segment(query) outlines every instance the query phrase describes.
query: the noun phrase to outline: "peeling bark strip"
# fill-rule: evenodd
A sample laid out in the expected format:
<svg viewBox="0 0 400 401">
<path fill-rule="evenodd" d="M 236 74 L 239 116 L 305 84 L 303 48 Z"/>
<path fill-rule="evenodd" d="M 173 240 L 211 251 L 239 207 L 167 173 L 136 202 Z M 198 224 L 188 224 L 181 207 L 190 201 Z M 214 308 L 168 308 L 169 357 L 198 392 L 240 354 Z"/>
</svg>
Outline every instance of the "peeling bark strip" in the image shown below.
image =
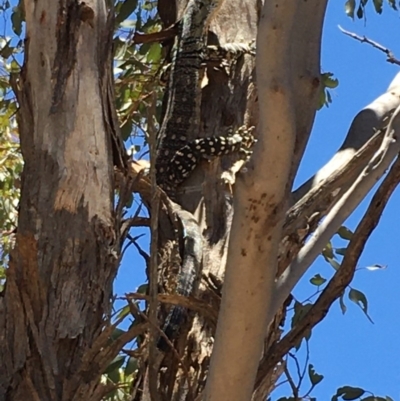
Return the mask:
<svg viewBox="0 0 400 401">
<path fill-rule="evenodd" d="M 113 210 L 113 167 L 110 143 L 110 128 L 117 125 L 110 109 L 112 88 L 111 47 L 103 48 L 104 43 L 110 44 L 113 33 L 105 3 L 100 0 L 81 3 L 70 1 L 41 0 L 25 2 L 27 36 L 24 65 L 19 78 L 14 77 L 14 84 L 20 107 L 18 114 L 22 151 L 25 163 L 22 178 L 20 208 L 16 246 L 11 256 L 4 296 L 0 298 L 0 359 L 2 363 L 0 374 L 0 400 L 15 401 L 30 399 L 45 401 L 78 400 L 100 400 L 99 379 L 104 369 L 120 349 L 121 343 L 108 347 L 110 335 L 114 328 L 104 320 L 109 314 L 112 283 L 116 273 L 120 251 L 118 219 Z M 130 341 L 135 333 L 131 331 L 125 335 L 124 341 Z"/>
<path fill-rule="evenodd" d="M 56 48 L 56 53 L 52 70 L 52 82 L 54 82 L 53 88 L 52 105 L 51 112 L 54 113 L 59 105 L 64 94 L 68 79 L 76 63 L 76 49 L 80 33 L 79 30 L 82 21 L 81 16 L 82 8 L 87 7 L 83 2 L 79 4 L 77 0 L 59 0 L 60 7 L 57 18 L 56 35 L 57 39 Z"/>
</svg>

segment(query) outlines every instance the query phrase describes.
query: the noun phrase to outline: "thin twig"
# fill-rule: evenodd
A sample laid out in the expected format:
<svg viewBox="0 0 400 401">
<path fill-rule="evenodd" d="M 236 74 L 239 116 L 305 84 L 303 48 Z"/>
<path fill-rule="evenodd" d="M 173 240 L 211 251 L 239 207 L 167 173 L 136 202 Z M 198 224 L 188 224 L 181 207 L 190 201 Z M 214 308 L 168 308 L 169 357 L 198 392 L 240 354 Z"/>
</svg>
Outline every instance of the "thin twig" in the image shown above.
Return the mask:
<svg viewBox="0 0 400 401">
<path fill-rule="evenodd" d="M 150 260 L 151 260 L 149 256 L 140 246 L 137 242 L 137 237 L 131 237 L 129 234 L 127 237 L 134 246 L 135 246 L 139 253 L 145 261 L 147 268 L 149 267 Z M 141 234 L 140 238 L 142 236 Z"/>
<path fill-rule="evenodd" d="M 157 389 L 157 379 L 156 358 L 157 360 L 156 343 L 159 334 L 156 328 L 158 326 L 157 311 L 158 301 L 157 303 L 158 287 L 158 227 L 159 219 L 160 197 L 156 181 L 156 171 L 155 167 L 156 153 L 156 130 L 154 126 L 154 122 L 156 99 L 155 92 L 153 92 L 151 105 L 148 109 L 148 129 L 150 153 L 151 206 L 151 223 L 150 221 L 151 231 L 150 258 L 149 279 L 149 292 L 150 296 L 149 309 L 149 320 L 151 323 L 149 345 L 149 362 L 148 366 L 149 378 L 149 392 L 152 401 L 158 401 L 159 397 Z"/>
<path fill-rule="evenodd" d="M 308 340 L 305 341 L 306 351 L 306 359 L 303 366 L 304 366 L 303 370 L 301 375 L 299 375 L 299 382 L 298 384 L 299 388 L 301 387 L 303 380 L 304 379 L 306 375 L 306 371 L 309 364 L 310 355 L 309 344 Z"/>
<path fill-rule="evenodd" d="M 287 364 L 285 364 L 284 371 L 286 377 L 291 388 L 294 399 L 297 400 L 299 396 L 299 392 L 293 379 L 287 366 Z M 295 359 L 294 356 L 293 356 L 289 354 L 293 359 Z"/>
<path fill-rule="evenodd" d="M 131 311 L 132 315 L 135 316 L 135 315 L 139 316 L 146 322 L 151 326 L 153 326 L 154 330 L 160 334 L 166 341 L 171 348 L 174 355 L 177 360 L 178 360 L 183 371 L 186 375 L 189 375 L 189 373 L 181 358 L 179 354 L 169 339 L 158 325 L 154 326 L 150 321 L 147 315 L 141 311 L 133 301 L 136 297 L 128 296 L 127 295 L 126 300 L 128 301 Z M 142 295 L 140 294 L 135 294 L 137 295 L 136 299 L 139 299 L 139 295 Z"/>
<path fill-rule="evenodd" d="M 194 297 L 187 297 L 176 294 L 166 294 L 162 293 L 158 294 L 157 301 L 163 303 L 173 305 L 182 306 L 195 312 L 201 315 L 212 327 L 216 326 L 218 315 L 218 310 L 210 306 L 207 302 L 201 301 Z M 130 293 L 125 295 L 127 299 L 142 300 L 149 301 L 149 296 L 144 294 L 138 293 Z"/>
<path fill-rule="evenodd" d="M 386 54 L 388 62 L 393 64 L 400 65 L 400 61 L 396 58 L 391 50 L 381 45 L 377 42 L 370 39 L 365 36 L 360 36 L 352 32 L 348 31 L 344 29 L 339 25 L 338 28 L 346 35 L 352 38 L 361 42 L 361 43 L 365 43 L 369 44 L 375 48 Z"/>
<path fill-rule="evenodd" d="M 133 38 L 133 43 L 135 44 L 150 43 L 159 42 L 163 42 L 169 39 L 171 39 L 178 33 L 177 24 L 175 24 L 161 31 L 157 32 L 143 34 L 136 32 L 134 33 Z"/>
</svg>

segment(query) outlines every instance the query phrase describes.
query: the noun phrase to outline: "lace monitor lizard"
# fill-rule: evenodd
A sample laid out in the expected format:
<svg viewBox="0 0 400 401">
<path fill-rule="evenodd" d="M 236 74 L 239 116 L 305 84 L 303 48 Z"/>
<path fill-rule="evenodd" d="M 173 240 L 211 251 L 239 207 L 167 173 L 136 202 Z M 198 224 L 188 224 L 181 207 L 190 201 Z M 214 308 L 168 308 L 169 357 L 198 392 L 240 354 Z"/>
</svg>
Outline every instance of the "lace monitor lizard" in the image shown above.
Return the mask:
<svg viewBox="0 0 400 401">
<path fill-rule="evenodd" d="M 218 136 L 199 138 L 189 141 L 188 134 L 195 138 L 199 135 L 201 96 L 201 68 L 205 56 L 207 31 L 210 20 L 221 4 L 223 0 L 190 0 L 178 25 L 178 31 L 172 51 L 172 60 L 167 92 L 166 111 L 157 138 L 156 177 L 157 183 L 165 192 L 172 201 L 176 200 L 176 189 L 191 173 L 202 160 L 208 160 L 214 157 L 240 152 L 246 159 L 250 154 L 250 148 L 254 141 L 251 131 L 244 128 L 226 136 Z M 176 291 L 179 295 L 188 296 L 194 292 L 198 281 L 201 269 L 203 252 L 203 237 L 198 223 L 193 215 L 178 204 L 174 204 L 174 210 L 182 226 L 183 238 L 181 269 L 176 278 Z M 164 323 L 163 330 L 167 337 L 171 340 L 178 334 L 179 328 L 186 316 L 186 308 L 179 306 L 173 306 Z M 158 343 L 158 348 L 164 351 L 168 348 L 167 343 L 162 336 Z"/>
</svg>

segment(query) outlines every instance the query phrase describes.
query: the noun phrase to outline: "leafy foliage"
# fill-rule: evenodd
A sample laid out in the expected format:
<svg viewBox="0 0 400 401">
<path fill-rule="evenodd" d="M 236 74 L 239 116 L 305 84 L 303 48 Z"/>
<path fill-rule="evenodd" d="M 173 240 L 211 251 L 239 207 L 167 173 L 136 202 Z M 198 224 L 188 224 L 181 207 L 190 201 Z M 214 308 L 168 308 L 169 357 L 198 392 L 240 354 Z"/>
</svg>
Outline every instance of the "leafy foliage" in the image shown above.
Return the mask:
<svg viewBox="0 0 400 401">
<path fill-rule="evenodd" d="M 321 75 L 321 79 L 322 79 L 319 97 L 318 109 L 320 109 L 324 106 L 329 107 L 329 104 L 332 103 L 332 98 L 329 89 L 335 89 L 339 84 L 339 83 L 338 79 L 333 78 L 333 73 L 322 73 Z"/>
<path fill-rule="evenodd" d="M 358 400 L 362 401 L 392 401 L 391 397 L 382 397 L 371 395 L 364 398 L 361 398 L 367 391 L 359 387 L 345 386 L 338 389 L 337 390 L 336 394 L 332 397 L 331 401 L 337 401 L 341 399 L 347 401 L 360 399 Z"/>
<path fill-rule="evenodd" d="M 17 210 L 19 198 L 20 175 L 22 170 L 23 163 L 19 148 L 19 138 L 15 115 L 17 107 L 16 101 L 11 89 L 9 81 L 10 74 L 17 72 L 20 69 L 16 58 L 21 51 L 21 44 L 19 40 L 16 46 L 11 45 L 12 41 L 9 37 L 0 37 L 0 227 L 1 231 L 0 250 L 0 291 L 5 277 L 5 270 L 8 260 L 8 256 L 14 240 L 14 232 L 17 222 Z"/>
<path fill-rule="evenodd" d="M 148 111 L 155 99 L 159 116 L 161 103 L 160 101 L 162 92 L 157 78 L 161 67 L 161 46 L 158 42 L 136 45 L 132 44 L 133 30 L 126 30 L 126 26 L 133 26 L 136 32 L 150 34 L 162 29 L 154 9 L 156 3 L 147 1 L 142 2 L 125 0 L 117 3 L 115 8 L 119 11 L 116 18 L 118 22 L 122 19 L 121 14 L 132 10 L 130 18 L 122 20 L 114 40 L 115 56 L 115 66 L 114 71 L 116 79 L 115 83 L 117 112 L 120 120 L 122 137 L 126 141 L 139 136 L 144 138 L 148 130 Z M 136 8 L 132 9 L 135 4 Z"/>
<path fill-rule="evenodd" d="M 355 15 L 360 19 L 365 18 L 366 16 L 366 6 L 370 0 L 347 0 L 345 3 L 345 11 L 348 16 L 353 19 Z M 371 2 L 375 10 L 378 14 L 382 14 L 383 8 L 384 0 L 372 0 Z M 397 10 L 396 0 L 386 0 L 386 2 L 393 10 Z"/>
</svg>

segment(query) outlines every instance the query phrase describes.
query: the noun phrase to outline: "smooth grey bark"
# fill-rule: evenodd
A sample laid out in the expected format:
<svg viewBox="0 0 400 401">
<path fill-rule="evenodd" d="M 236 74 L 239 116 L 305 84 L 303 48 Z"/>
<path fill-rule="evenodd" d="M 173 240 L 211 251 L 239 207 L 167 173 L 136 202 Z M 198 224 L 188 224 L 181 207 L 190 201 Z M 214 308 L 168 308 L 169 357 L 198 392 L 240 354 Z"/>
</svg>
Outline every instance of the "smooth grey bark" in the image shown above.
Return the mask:
<svg viewBox="0 0 400 401">
<path fill-rule="evenodd" d="M 289 201 L 290 182 L 310 133 L 302 131 L 297 146 L 298 154 L 292 165 L 296 147 L 297 125 L 310 130 L 315 113 L 315 97 L 320 84 L 313 85 L 313 79 L 318 82 L 321 30 L 326 2 L 317 1 L 305 3 L 299 2 L 266 0 L 258 27 L 256 64 L 257 68 L 257 87 L 259 102 L 259 139 L 248 172 L 240 177 L 236 185 L 234 215 L 220 312 L 215 341 L 204 399 L 210 401 L 234 399 L 240 401 L 250 401 L 268 322 L 265 317 L 271 307 L 282 226 Z M 305 26 L 305 18 L 313 8 L 320 11 L 312 26 L 306 32 L 312 31 L 315 38 L 308 49 L 308 42 L 302 42 L 304 55 L 312 59 L 307 63 L 299 56 L 300 50 L 293 51 L 292 44 L 300 45 L 297 41 Z M 301 81 L 295 79 L 304 73 L 309 78 L 310 70 L 316 74 L 313 78 L 305 81 L 311 102 L 305 102 L 309 108 L 300 107 L 302 99 Z M 303 66 L 302 70 L 295 70 L 294 66 Z M 304 12 L 306 5 L 308 12 Z"/>
<path fill-rule="evenodd" d="M 359 112 L 353 120 L 343 143 L 336 153 L 333 156 L 317 173 L 298 188 L 293 195 L 293 200 L 297 201 L 300 199 L 313 188 L 352 159 L 357 151 L 373 136 L 376 130 L 380 127 L 385 116 L 399 105 L 400 99 L 400 72 L 394 78 L 385 92 Z M 364 166 L 361 165 L 359 171 L 360 173 Z M 349 179 L 348 186 L 353 182 Z M 343 186 L 342 190 L 346 188 Z"/>
</svg>

